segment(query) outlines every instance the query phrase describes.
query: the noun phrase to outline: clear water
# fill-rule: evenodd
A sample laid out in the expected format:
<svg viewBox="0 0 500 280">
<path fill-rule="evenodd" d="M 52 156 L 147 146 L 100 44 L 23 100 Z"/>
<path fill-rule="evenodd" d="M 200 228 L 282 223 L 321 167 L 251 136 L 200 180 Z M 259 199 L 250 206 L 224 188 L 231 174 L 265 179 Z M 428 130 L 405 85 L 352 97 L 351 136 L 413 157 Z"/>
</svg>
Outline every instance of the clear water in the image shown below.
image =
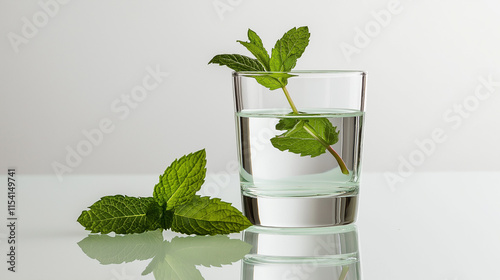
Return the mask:
<svg viewBox="0 0 500 280">
<path fill-rule="evenodd" d="M 286 197 L 339 196 L 356 195 L 358 190 L 363 112 L 351 110 L 302 110 L 306 113 L 296 116 L 287 115 L 291 111 L 249 110 L 237 114 L 237 122 L 239 131 L 240 173 L 241 188 L 244 195 L 254 197 Z M 286 151 L 281 151 L 272 145 L 270 139 L 285 132 L 276 129 L 275 125 L 283 118 L 327 118 L 339 133 L 339 141 L 331 147 L 338 153 L 345 163 L 349 171 L 348 175 L 342 173 L 336 160 L 330 153 L 326 152 L 317 157 L 303 156 Z"/>
<path fill-rule="evenodd" d="M 237 122 L 239 133 L 240 182 L 243 199 L 243 209 L 245 214 L 253 224 L 272 227 L 316 227 L 348 224 L 354 222 L 356 216 L 359 186 L 360 156 L 361 157 L 363 112 L 352 110 L 318 110 L 301 108 L 302 115 L 289 115 L 290 111 L 284 110 L 247 110 L 237 114 Z M 331 146 L 340 156 L 349 170 L 349 174 L 343 174 L 336 159 L 328 151 L 316 157 L 304 156 L 287 151 L 281 151 L 273 146 L 270 139 L 285 132 L 276 129 L 276 123 L 285 118 L 327 118 L 339 133 L 338 142 Z"/>
</svg>

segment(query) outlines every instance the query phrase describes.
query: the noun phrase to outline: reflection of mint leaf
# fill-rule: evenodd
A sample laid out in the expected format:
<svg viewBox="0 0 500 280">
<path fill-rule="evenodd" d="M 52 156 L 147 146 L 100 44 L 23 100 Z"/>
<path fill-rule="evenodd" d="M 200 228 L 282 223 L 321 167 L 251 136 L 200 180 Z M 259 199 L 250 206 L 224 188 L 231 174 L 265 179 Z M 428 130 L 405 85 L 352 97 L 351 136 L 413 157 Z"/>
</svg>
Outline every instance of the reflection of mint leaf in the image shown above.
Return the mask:
<svg viewBox="0 0 500 280">
<path fill-rule="evenodd" d="M 88 257 L 98 260 L 102 264 L 119 264 L 125 262 L 132 262 L 136 260 L 143 260 L 152 259 L 141 275 L 153 273 L 156 279 L 199 280 L 204 279 L 196 267 L 198 265 L 219 267 L 226 264 L 231 264 L 243 258 L 251 249 L 251 245 L 238 239 L 231 239 L 227 236 L 204 236 L 174 237 L 170 242 L 163 239 L 162 231 L 155 231 L 145 233 L 120 236 L 97 235 L 91 234 L 77 244 Z"/>
<path fill-rule="evenodd" d="M 217 198 L 210 199 L 209 197 L 205 197 L 195 196 L 190 202 L 175 208 L 172 225 L 172 230 L 178 232 L 188 234 L 209 235 L 222 234 L 226 234 L 234 232 L 238 232 L 252 225 L 247 218 L 242 215 L 240 211 L 233 207 L 230 203 L 224 202 Z"/>
<path fill-rule="evenodd" d="M 159 205 L 166 206 L 166 210 L 170 210 L 187 202 L 192 198 L 197 191 L 199 191 L 204 181 L 206 173 L 206 154 L 204 149 L 199 151 L 182 157 L 171 164 L 160 178 L 159 183 L 155 186 L 153 196 Z"/>
<path fill-rule="evenodd" d="M 258 60 L 250 58 L 246 56 L 235 54 L 221 54 L 223 55 L 218 55 L 213 58 L 209 63 L 215 63 L 224 66 L 224 65 L 236 71 L 265 71 L 264 67 Z"/>
<path fill-rule="evenodd" d="M 181 259 L 188 263 L 195 265 L 202 265 L 206 267 L 213 266 L 219 267 L 226 264 L 230 264 L 237 261 L 250 251 L 253 246 L 238 239 L 231 239 L 227 236 L 221 235 L 216 235 L 214 236 L 201 236 L 177 237 L 173 238 L 169 246 L 169 254 Z"/>
<path fill-rule="evenodd" d="M 137 234 L 111 236 L 107 235 L 89 235 L 78 243 L 79 246 L 88 257 L 98 260 L 102 264 L 120 264 L 124 262 L 128 263 L 137 260 L 145 260 L 153 258 L 156 254 L 163 241 L 163 237 L 161 229 L 153 231 Z"/>
<path fill-rule="evenodd" d="M 262 42 L 260 38 L 255 32 L 250 29 L 248 31 L 248 36 L 249 42 L 237 41 L 247 48 L 257 59 L 264 67 L 266 71 L 270 71 L 269 61 L 270 59 L 269 55 L 267 51 L 264 47 Z"/>
<path fill-rule="evenodd" d="M 287 72 L 292 70 L 295 66 L 298 58 L 300 58 L 308 44 L 309 40 L 310 34 L 307 27 L 301 27 L 299 28 L 293 28 L 286 33 L 284 35 L 281 39 L 277 41 L 272 51 L 270 62 L 270 70 L 278 72 Z"/>
<path fill-rule="evenodd" d="M 304 126 L 314 130 L 318 136 L 325 140 L 328 145 L 332 145 L 338 142 L 338 132 L 328 119 L 324 118 L 298 119 L 288 118 L 284 118 L 276 125 L 276 129 L 281 130 L 286 130 L 286 132 L 271 139 L 271 142 L 274 147 L 282 151 L 288 150 L 290 152 L 298 154 L 302 156 L 309 156 L 314 157 L 324 153 L 325 151 L 325 146 L 320 143 L 310 132 L 308 132 Z"/>
<path fill-rule="evenodd" d="M 146 197 L 132 197 L 117 195 L 115 196 L 107 196 L 103 197 L 92 205 L 89 210 L 83 211 L 78 220 L 80 224 L 93 233 L 99 232 L 105 234 L 112 232 L 120 234 L 131 233 L 140 233 L 146 231 L 158 229 L 163 227 L 163 209 L 157 204 L 153 198 Z"/>
<path fill-rule="evenodd" d="M 202 265 L 207 267 L 212 266 L 220 267 L 226 264 L 230 264 L 243 258 L 249 252 L 252 247 L 251 245 L 238 239 L 231 239 L 227 236 L 218 235 L 214 236 L 202 236 L 174 237 L 170 242 L 166 241 L 159 248 L 154 258 L 142 273 L 143 276 L 153 272 L 155 279 L 181 279 L 190 280 L 199 279 L 199 273 L 195 268 L 196 265 Z"/>
<path fill-rule="evenodd" d="M 153 259 L 146 269 L 141 275 L 148 275 L 152 270 L 155 279 L 182 280 L 203 280 L 205 279 L 200 272 L 195 266 L 188 263 L 181 259 L 179 259 L 174 255 L 166 254 L 163 256 L 158 256 Z M 166 246 L 165 249 L 168 250 L 169 246 Z"/>
</svg>

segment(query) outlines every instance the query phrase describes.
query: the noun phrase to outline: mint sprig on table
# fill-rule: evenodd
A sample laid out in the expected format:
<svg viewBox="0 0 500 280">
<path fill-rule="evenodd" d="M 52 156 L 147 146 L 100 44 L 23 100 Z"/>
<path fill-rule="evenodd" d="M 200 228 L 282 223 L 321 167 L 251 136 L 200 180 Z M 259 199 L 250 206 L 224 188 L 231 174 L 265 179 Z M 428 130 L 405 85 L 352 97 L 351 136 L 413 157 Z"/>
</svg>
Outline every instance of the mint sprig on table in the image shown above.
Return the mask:
<svg viewBox="0 0 500 280">
<path fill-rule="evenodd" d="M 202 197 L 194 194 L 200 190 L 206 176 L 206 153 L 204 149 L 184 156 L 174 161 L 159 178 L 159 182 L 154 188 L 153 197 L 131 197 L 122 195 L 108 196 L 103 197 L 86 210 L 82 212 L 77 221 L 88 230 L 94 233 L 106 234 L 112 232 L 119 234 L 140 233 L 160 229 L 164 229 L 186 234 L 207 235 L 225 234 L 239 232 L 252 225 L 248 219 L 237 209 L 233 207 L 230 203 L 224 202 L 217 198 Z"/>
<path fill-rule="evenodd" d="M 292 118 L 303 114 L 296 107 L 286 87 L 288 83 L 288 78 L 293 77 L 292 69 L 296 66 L 297 61 L 302 55 L 309 43 L 310 34 L 307 27 L 291 28 L 275 44 L 270 56 L 264 47 L 261 39 L 252 29 L 248 30 L 248 42 L 236 41 L 245 46 L 255 58 L 237 54 L 225 54 L 217 55 L 210 60 L 209 64 L 217 64 L 228 67 L 237 72 L 258 72 L 253 76 L 257 82 L 272 91 L 281 88 L 292 110 L 289 118 L 283 118 L 276 126 L 276 130 L 285 130 L 284 133 L 271 139 L 272 146 L 282 151 L 287 151 L 304 156 L 314 157 L 322 154 L 327 151 L 334 156 L 343 174 L 350 174 L 343 160 L 331 146 L 338 142 L 338 132 L 327 118 Z"/>
</svg>

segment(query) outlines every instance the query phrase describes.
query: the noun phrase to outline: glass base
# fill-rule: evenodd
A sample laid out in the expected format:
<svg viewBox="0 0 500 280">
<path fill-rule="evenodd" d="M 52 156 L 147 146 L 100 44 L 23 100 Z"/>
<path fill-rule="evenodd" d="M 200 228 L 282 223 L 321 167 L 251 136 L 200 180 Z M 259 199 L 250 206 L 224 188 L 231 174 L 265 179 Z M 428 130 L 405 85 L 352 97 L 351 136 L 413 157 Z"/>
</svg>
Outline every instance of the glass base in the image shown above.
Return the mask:
<svg viewBox="0 0 500 280">
<path fill-rule="evenodd" d="M 319 227 L 343 225 L 349 224 L 355 222 L 357 213 L 358 195 L 346 196 L 323 196 L 301 197 L 254 197 L 243 195 L 243 211 L 245 215 L 254 225 L 266 227 L 298 227 Z"/>
</svg>

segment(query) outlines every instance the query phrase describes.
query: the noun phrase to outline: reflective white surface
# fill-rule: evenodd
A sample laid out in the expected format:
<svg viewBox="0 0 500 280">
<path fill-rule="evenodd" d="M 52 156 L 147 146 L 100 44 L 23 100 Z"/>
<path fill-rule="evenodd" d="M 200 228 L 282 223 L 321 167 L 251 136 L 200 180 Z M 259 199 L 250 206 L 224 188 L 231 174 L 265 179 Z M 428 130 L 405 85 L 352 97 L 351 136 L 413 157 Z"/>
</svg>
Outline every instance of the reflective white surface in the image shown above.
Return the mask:
<svg viewBox="0 0 500 280">
<path fill-rule="evenodd" d="M 240 233 L 220 238 L 195 238 L 167 231 L 155 237 L 163 238 L 152 251 L 143 250 L 146 237 L 119 239 L 108 242 L 113 236 L 101 238 L 103 243 L 91 243 L 98 255 L 89 256 L 78 243 L 88 237 L 88 233 L 76 221 L 81 211 L 104 195 L 123 194 L 134 196 L 150 196 L 158 176 L 69 176 L 61 183 L 52 176 L 24 176 L 19 173 L 17 190 L 16 273 L 7 272 L 8 234 L 6 225 L 1 227 L 0 252 L 5 260 L 0 267 L 0 279 L 89 279 L 120 280 L 155 279 L 153 273 L 141 275 L 148 268 L 164 269 L 158 275 L 173 269 L 178 275 L 178 279 L 241 279 L 241 261 L 235 261 L 246 249 Z M 500 247 L 500 224 L 499 219 L 500 173 L 415 173 L 393 188 L 389 187 L 383 175 L 378 173 L 367 173 L 362 177 L 360 206 L 357 224 L 362 279 L 434 279 L 438 280 L 491 279 L 498 277 L 497 264 Z M 240 201 L 237 176 L 229 176 L 221 187 L 201 190 L 202 195 L 214 194 L 240 208 Z M 1 191 L 0 218 L 3 224 L 7 225 L 6 191 Z M 166 247 L 163 266 L 154 260 L 161 246 Z M 206 185 L 213 183 L 219 175 L 209 173 Z M 109 262 L 127 262 L 103 265 L 99 262 L 107 257 Z M 140 260 L 132 261 L 135 253 Z M 4 175 L 0 182 L 7 182 Z"/>
</svg>

